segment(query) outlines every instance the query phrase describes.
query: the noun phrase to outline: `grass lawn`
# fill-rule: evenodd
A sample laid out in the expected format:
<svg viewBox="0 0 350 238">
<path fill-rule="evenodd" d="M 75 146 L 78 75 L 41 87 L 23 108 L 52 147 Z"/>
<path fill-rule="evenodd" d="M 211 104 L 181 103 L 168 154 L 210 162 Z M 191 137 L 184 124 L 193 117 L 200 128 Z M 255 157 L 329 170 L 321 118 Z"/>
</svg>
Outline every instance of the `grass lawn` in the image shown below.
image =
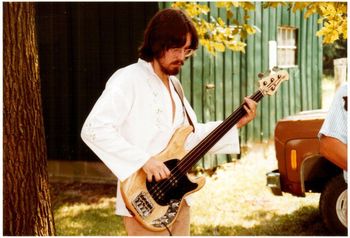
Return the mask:
<svg viewBox="0 0 350 238">
<path fill-rule="evenodd" d="M 203 189 L 192 195 L 196 201 L 191 210 L 191 235 L 199 236 L 228 235 L 232 236 L 241 235 L 310 235 L 314 236 L 329 235 L 322 223 L 318 210 L 319 194 L 309 194 L 304 198 L 298 198 L 285 194 L 280 197 L 274 196 L 266 186 L 265 173 L 277 168 L 273 145 L 271 144 L 255 145 L 248 148 L 248 152 L 242 156 L 241 160 L 226 164 L 219 168 L 211 177 L 207 176 L 207 182 Z M 60 184 L 54 183 L 52 187 L 52 194 L 57 235 L 66 236 L 111 236 L 126 235 L 121 218 L 114 215 L 115 203 L 115 193 L 116 189 L 114 185 L 82 184 Z"/>
<path fill-rule="evenodd" d="M 271 143 L 270 145 L 255 145 L 248 149 L 249 152 L 239 161 L 225 165 L 214 174 L 211 178 L 207 179 L 207 183 L 204 188 L 194 195 L 198 201 L 193 207 L 192 220 L 192 234 L 197 235 L 305 235 L 327 235 L 327 231 L 323 227 L 318 208 L 319 194 L 309 194 L 304 198 L 297 198 L 285 193 L 282 197 L 274 196 L 266 186 L 265 173 L 277 168 L 277 164 L 274 158 L 274 148 Z"/>
</svg>

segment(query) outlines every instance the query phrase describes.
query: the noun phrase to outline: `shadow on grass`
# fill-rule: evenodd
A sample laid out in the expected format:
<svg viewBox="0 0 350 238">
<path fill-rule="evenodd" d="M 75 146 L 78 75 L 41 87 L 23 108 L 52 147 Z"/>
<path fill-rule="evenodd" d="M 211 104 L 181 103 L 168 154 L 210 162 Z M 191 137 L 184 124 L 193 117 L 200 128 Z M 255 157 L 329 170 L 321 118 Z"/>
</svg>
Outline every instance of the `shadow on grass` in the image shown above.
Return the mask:
<svg viewBox="0 0 350 238">
<path fill-rule="evenodd" d="M 191 224 L 191 235 L 194 236 L 266 236 L 329 236 L 330 234 L 325 228 L 323 224 L 317 208 L 310 206 L 305 206 L 290 214 L 283 215 L 273 214 L 270 219 L 261 219 L 260 224 L 249 227 L 244 227 L 239 225 L 235 226 L 227 226 L 201 225 Z M 121 217 L 115 215 L 113 208 L 94 208 L 90 209 L 81 209 L 80 211 L 63 213 L 65 211 L 60 211 L 56 221 L 57 235 L 64 236 L 125 236 L 126 234 Z M 261 212 L 265 214 L 258 214 L 252 215 L 251 220 L 265 216 L 266 211 Z M 251 219 L 248 216 L 247 220 Z"/>
<path fill-rule="evenodd" d="M 117 188 L 113 185 L 67 184 L 62 183 L 52 186 L 52 195 L 54 207 L 54 215 L 56 227 L 56 234 L 60 236 L 125 236 L 126 234 L 121 217 L 115 215 L 115 210 L 114 199 Z M 191 228 L 191 236 L 198 236 L 280 236 L 327 236 L 331 235 L 324 226 L 317 207 L 313 206 L 305 206 L 289 214 L 278 214 L 264 210 L 259 210 L 244 217 L 244 221 L 255 222 L 256 226 L 246 227 L 242 225 L 233 225 L 228 226 L 222 225 L 199 225 L 192 221 Z"/>
<path fill-rule="evenodd" d="M 114 209 L 108 208 L 93 208 L 91 209 L 83 210 L 76 212 L 63 215 L 64 211 L 60 212 L 60 214 L 55 218 L 56 228 L 56 234 L 60 236 L 126 236 L 126 232 L 123 225 L 122 218 L 114 214 Z"/>
<path fill-rule="evenodd" d="M 270 219 L 261 218 L 260 224 L 248 228 L 239 225 L 235 226 L 226 226 L 218 225 L 220 226 L 208 225 L 191 225 L 191 235 L 198 236 L 250 236 L 252 235 L 257 236 L 261 235 L 266 236 L 327 236 L 331 235 L 324 226 L 321 219 L 318 208 L 310 206 L 306 206 L 297 210 L 290 214 L 280 215 L 274 213 Z M 252 219 L 258 217 L 265 217 L 267 211 L 262 211 L 260 215 L 258 210 L 257 214 L 252 214 Z M 248 216 L 247 220 L 249 220 Z"/>
</svg>

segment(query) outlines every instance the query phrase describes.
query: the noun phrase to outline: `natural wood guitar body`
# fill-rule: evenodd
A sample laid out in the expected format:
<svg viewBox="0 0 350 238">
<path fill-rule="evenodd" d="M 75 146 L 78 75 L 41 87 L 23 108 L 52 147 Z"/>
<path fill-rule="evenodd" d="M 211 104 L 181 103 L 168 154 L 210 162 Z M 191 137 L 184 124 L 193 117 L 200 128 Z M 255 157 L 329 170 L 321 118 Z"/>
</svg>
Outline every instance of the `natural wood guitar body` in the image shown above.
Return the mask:
<svg viewBox="0 0 350 238">
<path fill-rule="evenodd" d="M 205 178 L 191 176 L 186 173 L 185 177 L 177 178 L 170 178 L 167 183 L 158 183 L 148 184 L 152 188 L 147 188 L 146 175 L 144 171 L 141 169 L 121 183 L 121 191 L 126 205 L 130 211 L 134 214 L 136 219 L 149 229 L 155 231 L 165 230 L 165 225 L 169 226 L 175 219 L 181 206 L 185 202 L 182 198 L 202 188 L 205 183 Z M 191 126 L 182 126 L 176 130 L 165 150 L 164 150 L 156 156 L 157 159 L 165 163 L 172 172 L 172 174 L 176 173 L 180 173 L 172 168 L 186 155 L 186 152 L 184 146 L 186 139 L 193 129 Z M 164 198 L 164 203 L 169 203 L 165 205 L 161 205 L 152 197 L 160 195 L 151 193 L 157 186 L 161 186 L 166 187 L 171 186 L 170 190 L 167 190 L 168 196 L 165 193 L 165 197 L 173 196 L 171 200 Z"/>
</svg>

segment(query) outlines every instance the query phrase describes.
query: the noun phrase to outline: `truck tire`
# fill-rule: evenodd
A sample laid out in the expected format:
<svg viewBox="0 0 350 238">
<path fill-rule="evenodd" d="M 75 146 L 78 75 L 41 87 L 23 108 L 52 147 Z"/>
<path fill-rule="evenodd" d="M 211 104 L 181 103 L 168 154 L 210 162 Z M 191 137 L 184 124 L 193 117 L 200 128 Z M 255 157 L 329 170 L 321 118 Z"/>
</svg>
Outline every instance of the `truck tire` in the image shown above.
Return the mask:
<svg viewBox="0 0 350 238">
<path fill-rule="evenodd" d="M 347 185 L 344 180 L 343 173 L 342 173 L 330 179 L 326 184 L 321 194 L 319 206 L 322 219 L 328 230 L 334 235 L 347 235 Z"/>
</svg>

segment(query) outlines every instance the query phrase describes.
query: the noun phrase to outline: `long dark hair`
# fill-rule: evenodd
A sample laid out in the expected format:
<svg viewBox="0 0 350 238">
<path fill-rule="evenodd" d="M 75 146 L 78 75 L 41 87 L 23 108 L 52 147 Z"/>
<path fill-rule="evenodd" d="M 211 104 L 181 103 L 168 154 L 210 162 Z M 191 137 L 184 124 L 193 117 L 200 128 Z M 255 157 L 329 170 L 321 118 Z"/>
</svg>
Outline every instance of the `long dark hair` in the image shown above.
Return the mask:
<svg viewBox="0 0 350 238">
<path fill-rule="evenodd" d="M 140 58 L 144 60 L 149 62 L 156 58 L 161 57 L 165 50 L 172 48 L 176 48 L 184 46 L 186 42 L 187 33 L 190 33 L 191 37 L 191 41 L 190 48 L 195 50 L 198 46 L 198 37 L 196 29 L 191 21 L 181 10 L 168 8 L 160 11 L 151 19 L 146 28 L 144 34 L 144 40 L 142 44 L 139 49 L 139 54 Z"/>
</svg>

